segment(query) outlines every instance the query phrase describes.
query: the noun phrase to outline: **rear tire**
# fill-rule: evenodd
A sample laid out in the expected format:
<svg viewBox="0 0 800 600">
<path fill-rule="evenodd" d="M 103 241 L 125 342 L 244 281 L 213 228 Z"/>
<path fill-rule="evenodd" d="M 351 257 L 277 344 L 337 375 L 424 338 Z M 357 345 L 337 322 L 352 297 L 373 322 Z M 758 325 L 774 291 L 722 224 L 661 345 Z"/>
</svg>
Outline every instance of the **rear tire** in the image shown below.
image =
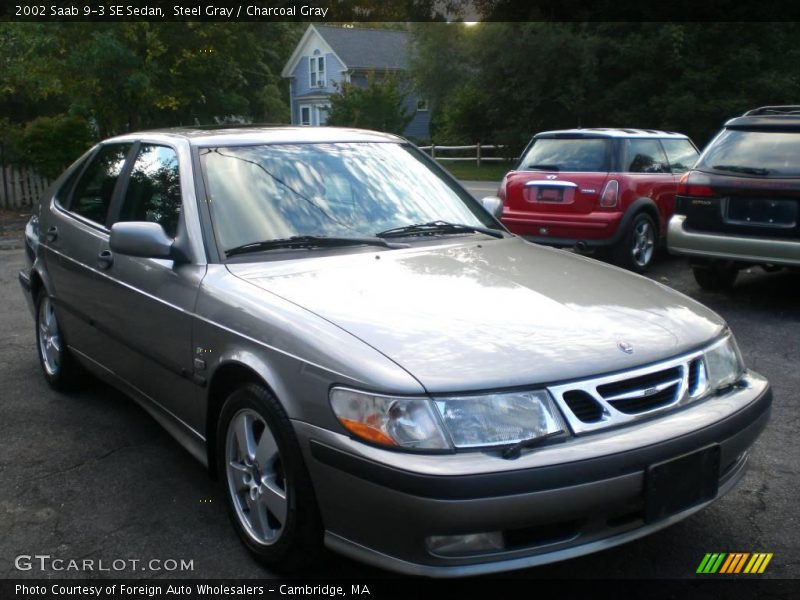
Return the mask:
<svg viewBox="0 0 800 600">
<path fill-rule="evenodd" d="M 69 351 L 57 319 L 52 300 L 43 287 L 37 295 L 36 304 L 36 330 L 37 352 L 39 362 L 46 380 L 51 387 L 62 392 L 72 391 L 84 386 L 88 378 L 88 374 Z"/>
<path fill-rule="evenodd" d="M 692 266 L 693 274 L 696 281 L 701 288 L 708 291 L 724 291 L 732 288 L 738 276 L 738 269 L 732 266 L 711 264 L 706 266 Z"/>
<path fill-rule="evenodd" d="M 242 386 L 228 396 L 221 411 L 217 431 L 216 459 L 219 479 L 223 487 L 229 516 L 242 542 L 264 565 L 287 574 L 306 572 L 319 561 L 323 547 L 323 529 L 313 488 L 294 429 L 277 399 L 262 385 L 251 383 Z"/>
<path fill-rule="evenodd" d="M 659 241 L 658 230 L 652 217 L 643 211 L 634 216 L 627 228 L 625 233 L 620 241 L 613 250 L 612 259 L 618 265 L 638 273 L 644 273 L 652 263 Z"/>
</svg>

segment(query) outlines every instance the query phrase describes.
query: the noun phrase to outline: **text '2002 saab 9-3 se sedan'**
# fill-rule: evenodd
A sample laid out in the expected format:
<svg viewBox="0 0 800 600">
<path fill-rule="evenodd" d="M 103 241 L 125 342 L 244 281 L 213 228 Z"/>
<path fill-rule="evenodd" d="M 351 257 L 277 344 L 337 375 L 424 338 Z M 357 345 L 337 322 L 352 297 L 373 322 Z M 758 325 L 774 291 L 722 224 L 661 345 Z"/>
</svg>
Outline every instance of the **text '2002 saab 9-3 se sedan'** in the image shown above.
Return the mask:
<svg viewBox="0 0 800 600">
<path fill-rule="evenodd" d="M 324 546 L 360 560 L 399 572 L 437 576 L 471 575 L 532 566 L 597 551 L 657 531 L 697 511 L 728 491 L 744 472 L 749 448 L 767 423 L 771 401 L 769 382 L 744 366 L 733 335 L 720 317 L 696 302 L 653 281 L 580 256 L 532 244 L 508 233 L 492 214 L 422 152 L 399 137 L 359 130 L 285 127 L 224 130 L 168 130 L 125 135 L 98 144 L 64 173 L 40 204 L 26 230 L 29 264 L 19 276 L 36 320 L 38 353 L 45 377 L 57 390 L 75 387 L 88 370 L 134 397 L 222 482 L 232 522 L 245 545 L 268 566 L 289 570 L 309 565 Z"/>
</svg>

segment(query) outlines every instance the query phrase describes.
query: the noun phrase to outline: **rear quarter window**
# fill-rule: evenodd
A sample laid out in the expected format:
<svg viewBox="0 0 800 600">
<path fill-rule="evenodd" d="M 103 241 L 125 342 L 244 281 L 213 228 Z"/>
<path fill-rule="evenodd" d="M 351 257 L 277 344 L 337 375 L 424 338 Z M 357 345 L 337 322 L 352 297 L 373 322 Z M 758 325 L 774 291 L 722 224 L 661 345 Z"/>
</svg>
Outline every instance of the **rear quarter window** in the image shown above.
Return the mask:
<svg viewBox="0 0 800 600">
<path fill-rule="evenodd" d="M 689 140 L 683 139 L 662 139 L 661 142 L 666 153 L 672 173 L 683 173 L 691 169 L 697 161 L 699 154 L 695 147 Z"/>
</svg>

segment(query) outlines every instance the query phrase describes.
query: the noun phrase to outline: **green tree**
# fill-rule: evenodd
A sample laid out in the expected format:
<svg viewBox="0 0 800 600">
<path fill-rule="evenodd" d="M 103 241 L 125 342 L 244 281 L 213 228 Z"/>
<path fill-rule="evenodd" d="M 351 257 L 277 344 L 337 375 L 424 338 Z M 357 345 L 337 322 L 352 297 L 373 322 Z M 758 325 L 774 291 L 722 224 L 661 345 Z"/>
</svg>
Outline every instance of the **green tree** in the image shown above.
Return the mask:
<svg viewBox="0 0 800 600">
<path fill-rule="evenodd" d="M 354 83 L 343 83 L 337 87 L 337 92 L 331 96 L 331 106 L 328 116 L 328 124 L 372 129 L 392 133 L 401 134 L 413 117 L 404 107 L 407 93 L 404 89 L 404 84 L 399 77 L 391 75 L 377 75 L 373 73 L 368 76 L 367 84 L 363 87 Z"/>
</svg>

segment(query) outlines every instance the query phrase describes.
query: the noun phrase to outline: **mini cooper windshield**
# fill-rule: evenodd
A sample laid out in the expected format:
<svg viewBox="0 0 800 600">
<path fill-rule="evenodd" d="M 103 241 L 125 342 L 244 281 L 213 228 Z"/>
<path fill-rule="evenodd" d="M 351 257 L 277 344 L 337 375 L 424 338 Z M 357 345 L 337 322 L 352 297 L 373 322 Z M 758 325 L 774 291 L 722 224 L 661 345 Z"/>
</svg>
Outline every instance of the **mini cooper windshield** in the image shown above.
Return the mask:
<svg viewBox="0 0 800 600">
<path fill-rule="evenodd" d="M 408 237 L 437 234 L 442 235 L 480 233 L 487 229 L 500 235 L 500 228 L 475 200 L 433 167 L 420 151 L 407 144 L 387 143 L 315 143 L 203 148 L 200 154 L 217 240 L 226 255 L 279 247 L 327 248 L 351 245 L 376 244 L 375 234 L 404 232 Z M 336 243 L 294 244 L 282 241 L 335 238 Z M 447 223 L 447 227 L 418 227 L 431 223 Z"/>
</svg>

